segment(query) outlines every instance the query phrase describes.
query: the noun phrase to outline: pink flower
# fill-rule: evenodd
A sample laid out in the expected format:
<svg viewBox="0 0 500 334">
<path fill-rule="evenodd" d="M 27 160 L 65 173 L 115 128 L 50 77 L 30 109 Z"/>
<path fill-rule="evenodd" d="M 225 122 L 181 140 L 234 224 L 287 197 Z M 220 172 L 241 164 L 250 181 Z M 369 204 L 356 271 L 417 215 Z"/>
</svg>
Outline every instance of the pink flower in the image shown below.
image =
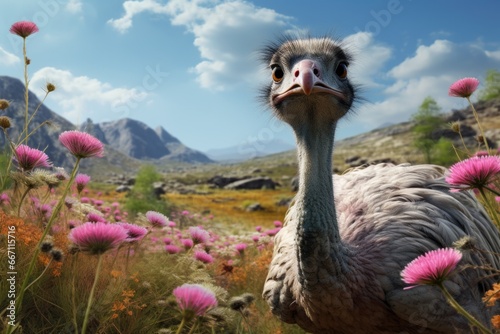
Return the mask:
<svg viewBox="0 0 500 334">
<path fill-rule="evenodd" d="M 253 235 L 252 238 L 253 241 L 257 243 L 259 241 L 260 237 L 257 235 Z"/>
<path fill-rule="evenodd" d="M 87 133 L 74 130 L 70 131 L 66 131 L 60 134 L 59 140 L 74 156 L 78 158 L 99 157 L 103 157 L 103 145 L 98 139 Z"/>
<path fill-rule="evenodd" d="M 4 193 L 0 194 L 0 205 L 3 204 L 10 204 L 10 198 L 8 194 Z"/>
<path fill-rule="evenodd" d="M 175 245 L 170 244 L 165 246 L 165 250 L 170 254 L 176 254 L 180 252 L 181 250 L 181 248 Z"/>
<path fill-rule="evenodd" d="M 239 254 L 243 254 L 245 250 L 248 246 L 246 243 L 239 243 L 235 245 L 235 248 Z"/>
<path fill-rule="evenodd" d="M 21 144 L 15 149 L 15 153 L 14 158 L 21 169 L 25 171 L 29 171 L 35 168 L 42 167 L 50 167 L 51 165 L 48 160 L 48 156 L 43 152 L 37 149 L 31 148 L 27 145 Z"/>
<path fill-rule="evenodd" d="M 489 156 L 489 152 L 481 150 L 482 151 L 479 151 L 475 152 L 473 156 L 477 157 L 484 156 Z"/>
<path fill-rule="evenodd" d="M 158 212 L 154 211 L 147 211 L 145 215 L 149 223 L 154 227 L 163 227 L 167 225 L 168 219 L 166 216 Z"/>
<path fill-rule="evenodd" d="M 109 250 L 117 247 L 127 239 L 128 235 L 126 230 L 122 226 L 115 224 L 108 224 L 100 222 L 96 223 L 87 222 L 72 229 L 68 236 L 71 242 L 73 242 L 81 251 L 88 252 L 92 254 L 102 254 Z"/>
<path fill-rule="evenodd" d="M 218 305 L 217 300 L 214 293 L 210 290 L 200 285 L 196 284 L 183 284 L 182 286 L 178 287 L 173 290 L 173 294 L 176 298 L 177 303 L 180 309 L 184 312 L 193 313 L 197 316 L 203 315 L 210 309 Z"/>
<path fill-rule="evenodd" d="M 208 264 L 213 262 L 214 260 L 212 256 L 206 252 L 204 251 L 195 251 L 194 256 L 195 259 L 201 262 Z"/>
<path fill-rule="evenodd" d="M 13 34 L 15 34 L 23 38 L 25 38 L 34 33 L 38 32 L 39 30 L 36 24 L 32 22 L 28 21 L 21 21 L 14 23 L 11 27 L 9 31 Z"/>
<path fill-rule="evenodd" d="M 458 97 L 469 98 L 472 94 L 477 88 L 479 84 L 479 80 L 475 78 L 469 77 L 465 78 L 463 78 L 457 81 L 451 85 L 448 92 L 449 96 Z"/>
<path fill-rule="evenodd" d="M 116 224 L 122 227 L 126 230 L 128 236 L 126 240 L 125 241 L 129 242 L 133 242 L 142 240 L 146 235 L 149 231 L 147 229 L 141 226 L 134 224 L 120 222 Z"/>
<path fill-rule="evenodd" d="M 261 232 L 262 231 L 262 227 L 260 226 L 256 226 L 255 228 L 257 232 Z"/>
<path fill-rule="evenodd" d="M 283 223 L 282 222 L 277 220 L 278 221 L 274 221 L 274 225 L 276 228 L 280 228 L 283 227 Z"/>
<path fill-rule="evenodd" d="M 500 173 L 500 156 L 481 156 L 479 157 L 473 157 L 459 162 L 451 166 L 446 180 L 451 185 L 460 189 L 471 189 L 475 188 L 480 189 L 485 187 L 497 179 Z"/>
<path fill-rule="evenodd" d="M 76 185 L 78 193 L 80 193 L 85 187 L 90 180 L 90 175 L 80 173 L 76 175 L 75 180 Z"/>
<path fill-rule="evenodd" d="M 168 223 L 168 227 L 174 228 L 176 225 L 177 224 L 173 221 L 169 221 Z"/>
<path fill-rule="evenodd" d="M 190 227 L 189 230 L 191 237 L 194 243 L 194 244 L 198 244 L 207 242 L 210 236 L 209 233 L 205 230 L 199 227 Z"/>
<path fill-rule="evenodd" d="M 181 239 L 180 241 L 182 245 L 183 245 L 185 249 L 189 249 L 193 247 L 194 245 L 194 244 L 193 240 L 189 239 Z"/>
<path fill-rule="evenodd" d="M 431 285 L 440 284 L 447 279 L 460 261 L 463 255 L 458 250 L 451 248 L 444 248 L 430 251 L 418 257 L 406 265 L 406 266 L 401 273 L 402 280 L 408 284 L 412 284 L 412 286 L 407 287 L 404 289 L 409 289 L 419 285 Z"/>
<path fill-rule="evenodd" d="M 172 239 L 167 237 L 165 237 L 164 239 L 163 237 L 163 242 L 167 245 L 173 244 L 172 243 Z"/>
<path fill-rule="evenodd" d="M 106 219 L 100 215 L 96 213 L 92 212 L 87 214 L 87 221 L 93 223 L 102 222 L 100 223 L 105 223 L 106 221 Z"/>
</svg>

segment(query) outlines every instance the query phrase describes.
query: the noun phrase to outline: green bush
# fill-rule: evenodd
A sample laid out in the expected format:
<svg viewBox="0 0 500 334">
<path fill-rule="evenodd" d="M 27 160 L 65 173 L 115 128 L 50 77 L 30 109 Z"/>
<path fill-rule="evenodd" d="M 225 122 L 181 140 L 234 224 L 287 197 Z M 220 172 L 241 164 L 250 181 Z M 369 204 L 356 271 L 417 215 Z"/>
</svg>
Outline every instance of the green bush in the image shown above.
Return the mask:
<svg viewBox="0 0 500 334">
<path fill-rule="evenodd" d="M 151 210 L 159 212 L 168 215 L 170 211 L 168 204 L 165 200 L 157 197 L 154 192 L 153 183 L 161 181 L 161 175 L 157 172 L 155 167 L 150 165 L 146 165 L 141 167 L 137 174 L 135 184 L 132 190 L 127 197 L 125 208 L 128 210 L 129 214 L 136 215 L 141 212 L 144 213 Z"/>
</svg>

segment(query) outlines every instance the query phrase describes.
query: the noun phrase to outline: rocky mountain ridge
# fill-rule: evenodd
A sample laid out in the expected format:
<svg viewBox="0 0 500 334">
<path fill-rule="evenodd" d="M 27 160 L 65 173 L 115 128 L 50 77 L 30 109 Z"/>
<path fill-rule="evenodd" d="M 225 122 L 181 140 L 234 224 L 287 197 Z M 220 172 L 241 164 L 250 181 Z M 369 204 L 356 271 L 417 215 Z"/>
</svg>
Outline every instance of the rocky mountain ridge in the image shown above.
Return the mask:
<svg viewBox="0 0 500 334">
<path fill-rule="evenodd" d="M 77 128 L 88 131 L 101 140 L 106 146 L 106 156 L 101 159 L 90 159 L 82 161 L 81 170 L 135 171 L 146 160 L 150 162 L 163 164 L 174 163 L 207 163 L 212 161 L 202 153 L 187 147 L 161 127 L 154 130 L 141 122 L 130 119 L 122 119 L 117 121 L 93 124 L 91 119 Z M 38 109 L 30 124 L 29 131 L 34 133 L 29 137 L 28 145 L 43 150 L 49 157 L 54 166 L 72 168 L 74 160 L 59 142 L 58 137 L 61 132 L 76 129 L 76 126 L 44 105 L 35 94 L 29 91 L 29 106 L 30 117 L 39 105 Z M 24 84 L 18 79 L 6 76 L 0 76 L 0 98 L 9 101 L 10 106 L 1 114 L 10 118 L 12 127 L 7 130 L 10 137 L 17 143 L 25 123 Z M 0 135 L 0 147 L 6 147 L 7 143 L 5 136 Z"/>
</svg>

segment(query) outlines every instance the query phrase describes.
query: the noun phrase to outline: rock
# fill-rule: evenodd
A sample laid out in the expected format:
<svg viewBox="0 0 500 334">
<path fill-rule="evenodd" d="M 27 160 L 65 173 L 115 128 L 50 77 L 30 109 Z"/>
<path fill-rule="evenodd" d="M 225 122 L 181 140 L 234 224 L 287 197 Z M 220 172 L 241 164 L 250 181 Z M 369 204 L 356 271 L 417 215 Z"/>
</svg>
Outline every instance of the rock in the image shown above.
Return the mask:
<svg viewBox="0 0 500 334">
<path fill-rule="evenodd" d="M 265 209 L 260 205 L 262 204 L 255 202 L 257 203 L 250 204 L 246 209 L 246 211 L 251 212 L 259 211 L 263 211 Z"/>
<path fill-rule="evenodd" d="M 153 192 L 156 197 L 156 198 L 160 199 L 161 195 L 165 194 L 167 193 L 165 189 L 166 185 L 164 182 L 154 182 L 153 185 Z"/>
<path fill-rule="evenodd" d="M 119 193 L 123 192 L 127 192 L 131 191 L 132 188 L 129 186 L 125 185 L 121 185 L 119 186 L 114 190 Z"/>
<path fill-rule="evenodd" d="M 233 176 L 229 177 L 217 175 L 207 181 L 207 183 L 212 184 L 219 188 L 223 188 L 227 185 L 235 182 L 249 178 L 248 176 L 239 177 Z"/>
<path fill-rule="evenodd" d="M 236 189 L 234 190 L 243 189 L 274 189 L 278 184 L 271 179 L 267 177 L 257 177 L 253 178 L 249 178 L 233 182 L 229 184 L 224 187 L 226 189 Z"/>
<path fill-rule="evenodd" d="M 291 203 L 293 199 L 294 198 L 282 198 L 284 199 L 280 199 L 276 204 L 278 206 L 286 206 L 288 207 Z"/>
</svg>

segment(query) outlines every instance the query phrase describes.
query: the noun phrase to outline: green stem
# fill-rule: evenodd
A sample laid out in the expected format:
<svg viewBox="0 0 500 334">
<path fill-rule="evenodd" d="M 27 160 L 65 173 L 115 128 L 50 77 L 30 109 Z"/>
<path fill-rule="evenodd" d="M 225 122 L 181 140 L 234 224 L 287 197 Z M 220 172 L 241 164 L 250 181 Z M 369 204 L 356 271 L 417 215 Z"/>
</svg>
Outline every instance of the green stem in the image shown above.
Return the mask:
<svg viewBox="0 0 500 334">
<path fill-rule="evenodd" d="M 478 115 L 475 109 L 475 108 L 470 100 L 470 97 L 468 97 L 466 98 L 469 103 L 469 104 L 471 107 L 476 121 L 485 145 L 487 151 L 489 152 L 489 146 L 487 140 L 487 139 L 484 134 L 484 132 L 480 123 Z"/>
<path fill-rule="evenodd" d="M 53 223 L 58 216 L 60 211 L 63 206 L 66 197 L 76 176 L 81 158 L 77 158 L 76 162 L 69 180 L 56 206 L 53 211 L 51 216 L 42 234 L 36 247 L 27 271 L 26 272 L 20 292 L 16 300 L 16 314 L 20 315 L 20 312 L 25 291 L 29 281 L 30 276 L 34 269 L 37 258 L 40 251 L 41 244 L 50 230 Z"/>
<path fill-rule="evenodd" d="M 495 222 L 495 223 L 500 229 L 500 221 L 495 208 L 491 204 L 489 199 L 484 191 L 483 187 L 479 188 L 478 188 L 485 204 L 488 208 L 492 217 Z"/>
<path fill-rule="evenodd" d="M 177 328 L 176 334 L 180 334 L 185 324 L 186 320 L 185 318 L 186 318 L 184 314 L 183 313 L 183 317 L 180 324 L 178 330 Z"/>
<path fill-rule="evenodd" d="M 26 38 L 23 38 L 23 50 L 24 66 L 24 70 L 25 92 L 25 118 L 24 131 L 23 133 L 27 134 L 28 132 L 28 126 L 29 104 L 29 90 L 28 85 L 29 87 L 28 70 L 28 61 L 26 49 Z M 21 145 L 24 141 L 26 145 L 27 143 L 27 137 L 21 140 L 22 136 L 22 134 L 21 133 L 19 140 L 20 138 L 20 143 Z"/>
<path fill-rule="evenodd" d="M 250 323 L 249 323 L 247 318 L 245 316 L 241 310 L 239 311 L 245 323 L 247 324 L 248 328 L 248 333 L 252 334 L 251 327 Z"/>
<path fill-rule="evenodd" d="M 493 333 L 489 330 L 482 324 L 464 309 L 453 297 L 446 288 L 445 288 L 443 283 L 438 284 L 438 286 L 441 290 L 445 296 L 448 302 L 457 312 L 463 316 L 468 320 L 470 324 L 478 328 L 481 332 L 482 333 L 491 334 Z"/>
<path fill-rule="evenodd" d="M 90 314 L 90 310 L 93 300 L 96 286 L 98 281 L 102 263 L 103 255 L 99 254 L 97 266 L 94 280 L 90 293 L 85 314 L 81 332 L 83 334 L 85 334 L 87 329 L 89 314 Z"/>
<path fill-rule="evenodd" d="M 197 328 L 198 324 L 198 321 L 195 322 L 195 323 L 188 333 L 189 334 L 191 334 L 195 332 L 193 331 Z"/>
<path fill-rule="evenodd" d="M 75 334 L 79 334 L 78 328 L 77 317 L 77 310 L 75 298 L 76 298 L 75 285 L 75 270 L 78 257 L 78 253 L 76 253 L 74 259 L 73 257 L 72 266 L 72 303 L 73 323 L 75 331 Z"/>
<path fill-rule="evenodd" d="M 487 186 L 483 186 L 483 187 L 491 192 L 497 196 L 500 196 L 500 192 L 499 192 L 496 190 Z"/>
<path fill-rule="evenodd" d="M 20 217 L 20 213 L 22 204 L 29 191 L 33 188 L 29 187 L 27 187 L 26 191 L 23 194 L 19 202 L 17 212 L 17 216 Z"/>
<path fill-rule="evenodd" d="M 42 277 L 49 267 L 53 260 L 53 258 L 51 258 L 49 262 L 41 274 L 34 280 L 25 288 L 27 290 L 34 284 Z"/>
</svg>

